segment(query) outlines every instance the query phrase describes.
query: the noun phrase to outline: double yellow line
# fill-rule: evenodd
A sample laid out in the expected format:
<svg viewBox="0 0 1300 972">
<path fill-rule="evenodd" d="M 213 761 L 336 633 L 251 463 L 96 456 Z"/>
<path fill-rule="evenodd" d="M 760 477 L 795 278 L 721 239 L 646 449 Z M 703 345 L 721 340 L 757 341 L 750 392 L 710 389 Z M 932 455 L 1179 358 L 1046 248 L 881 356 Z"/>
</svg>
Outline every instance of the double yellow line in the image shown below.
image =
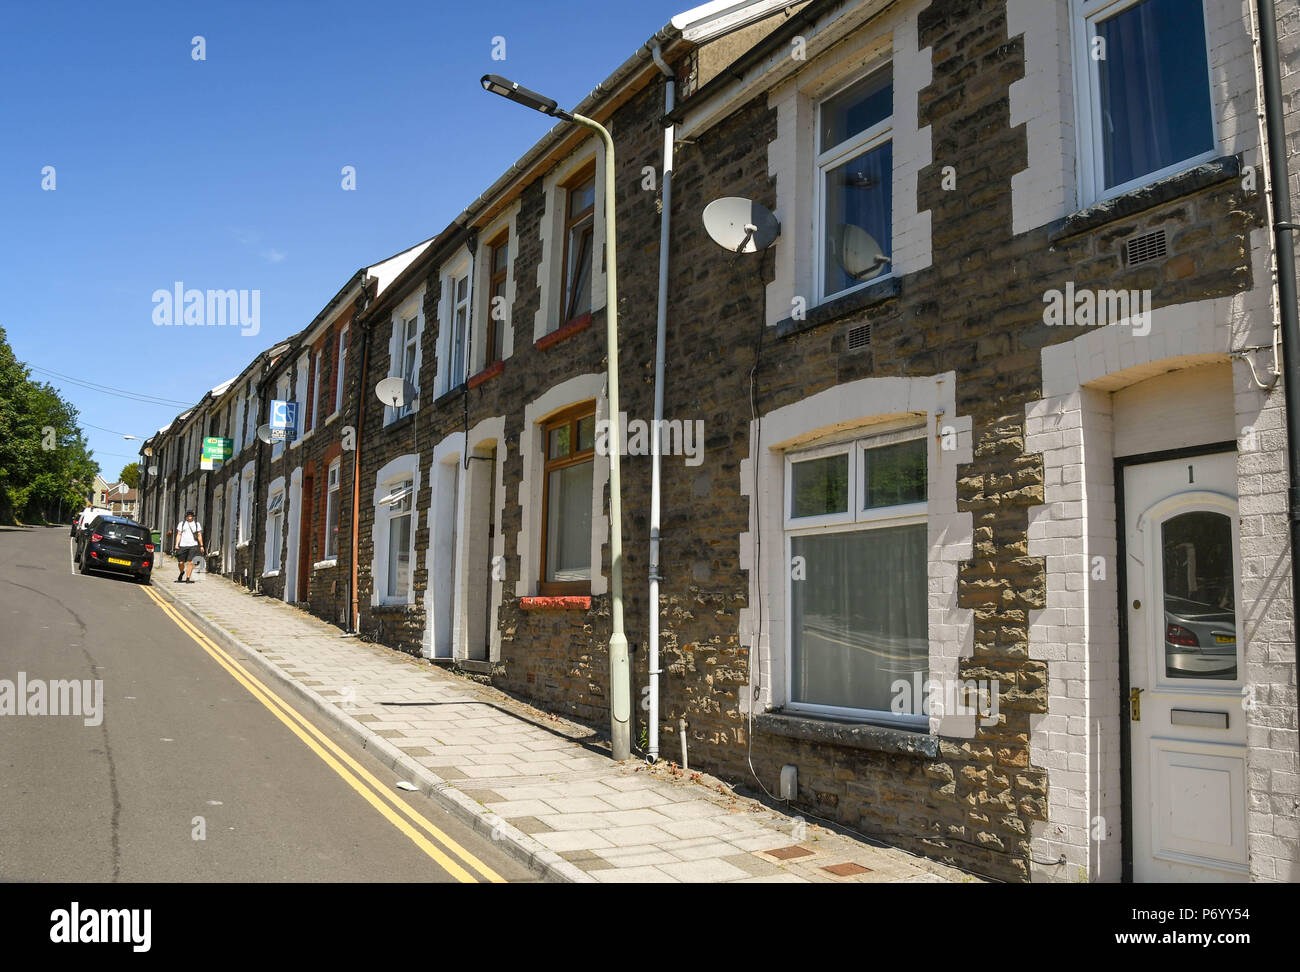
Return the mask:
<svg viewBox="0 0 1300 972">
<path fill-rule="evenodd" d="M 300 739 L 361 796 L 448 873 L 462 883 L 478 883 L 478 879 L 451 857 L 443 848 L 489 882 L 506 883 L 502 877 L 401 800 L 391 795 L 383 784 L 302 715 L 267 687 L 224 650 L 214 643 L 159 595 L 145 586 L 144 591 L 166 615 Z"/>
</svg>

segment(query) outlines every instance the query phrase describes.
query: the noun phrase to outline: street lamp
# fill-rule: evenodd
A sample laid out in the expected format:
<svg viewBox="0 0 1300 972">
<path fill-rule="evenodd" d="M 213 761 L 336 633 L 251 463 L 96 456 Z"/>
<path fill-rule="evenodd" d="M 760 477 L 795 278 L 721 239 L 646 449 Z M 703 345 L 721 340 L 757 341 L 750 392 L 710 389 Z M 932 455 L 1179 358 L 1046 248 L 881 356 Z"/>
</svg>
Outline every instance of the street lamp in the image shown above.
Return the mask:
<svg viewBox="0 0 1300 972">
<path fill-rule="evenodd" d="M 606 262 L 607 376 L 609 411 L 610 475 L 611 634 L 609 648 L 611 709 L 611 745 L 613 758 L 620 761 L 630 758 L 630 667 L 623 613 L 620 451 L 621 438 L 618 385 L 617 300 L 614 145 L 609 130 L 594 120 L 559 108 L 557 102 L 498 75 L 482 76 L 481 83 L 485 90 L 545 114 L 589 128 L 602 139 L 605 150 L 605 178 Z"/>
</svg>

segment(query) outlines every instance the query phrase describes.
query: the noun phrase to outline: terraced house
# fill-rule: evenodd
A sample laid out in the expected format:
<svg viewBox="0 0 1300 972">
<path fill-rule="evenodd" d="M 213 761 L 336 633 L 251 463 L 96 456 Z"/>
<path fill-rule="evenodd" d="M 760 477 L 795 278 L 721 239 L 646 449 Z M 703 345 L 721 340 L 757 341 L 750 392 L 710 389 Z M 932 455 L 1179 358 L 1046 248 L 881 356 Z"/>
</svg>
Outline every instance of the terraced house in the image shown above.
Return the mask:
<svg viewBox="0 0 1300 972">
<path fill-rule="evenodd" d="M 617 214 L 625 608 L 633 659 L 638 748 L 674 754 L 807 813 L 990 876 L 1020 881 L 1296 880 L 1297 711 L 1287 506 L 1288 438 L 1275 338 L 1289 311 L 1274 282 L 1274 218 L 1287 185 L 1269 177 L 1263 92 L 1271 70 L 1253 4 L 1223 0 L 816 0 L 803 4 L 723 0 L 674 17 L 575 108 L 613 131 L 616 179 L 606 195 L 604 148 L 581 128 L 560 123 L 429 243 L 355 275 L 312 323 L 147 443 L 164 458 L 142 494 L 165 510 L 187 492 L 194 430 L 223 407 L 239 448 L 207 490 L 223 490 L 223 572 L 395 648 L 478 675 L 519 696 L 599 726 L 608 720 L 610 440 L 607 434 L 605 215 Z M 705 206 L 740 196 L 774 213 L 780 229 L 770 247 L 732 254 L 710 237 Z M 253 400 L 299 402 L 300 444 L 263 446 L 249 434 Z M 1283 61 L 1297 61 L 1295 12 L 1280 21 Z"/>
</svg>

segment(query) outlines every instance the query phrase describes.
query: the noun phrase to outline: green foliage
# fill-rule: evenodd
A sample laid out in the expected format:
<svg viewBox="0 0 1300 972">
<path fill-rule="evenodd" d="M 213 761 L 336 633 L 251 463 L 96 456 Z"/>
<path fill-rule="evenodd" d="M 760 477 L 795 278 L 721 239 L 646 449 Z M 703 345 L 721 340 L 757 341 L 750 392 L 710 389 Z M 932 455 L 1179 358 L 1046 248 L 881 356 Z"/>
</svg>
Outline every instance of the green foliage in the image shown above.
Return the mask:
<svg viewBox="0 0 1300 972">
<path fill-rule="evenodd" d="M 50 384 L 33 382 L 27 369 L 14 355 L 4 330 L 0 326 L 0 523 L 57 518 L 60 506 L 70 516 L 73 510 L 80 509 L 99 469 L 85 443 L 75 407 L 63 400 Z"/>
<path fill-rule="evenodd" d="M 118 478 L 118 482 L 125 483 L 129 488 L 134 489 L 138 488 L 139 480 L 139 470 L 137 462 L 131 462 L 123 467 Z"/>
</svg>

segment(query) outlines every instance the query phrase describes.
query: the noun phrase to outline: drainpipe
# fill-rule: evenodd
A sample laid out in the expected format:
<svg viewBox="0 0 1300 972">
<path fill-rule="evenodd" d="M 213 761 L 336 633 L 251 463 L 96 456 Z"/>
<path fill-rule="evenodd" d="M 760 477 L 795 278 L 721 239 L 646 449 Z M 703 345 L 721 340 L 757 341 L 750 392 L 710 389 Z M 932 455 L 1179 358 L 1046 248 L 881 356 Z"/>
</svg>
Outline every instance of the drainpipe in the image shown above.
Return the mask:
<svg viewBox="0 0 1300 972">
<path fill-rule="evenodd" d="M 354 452 L 350 565 L 350 597 L 349 632 L 356 633 L 359 629 L 358 565 L 360 474 L 360 463 L 365 391 L 367 383 L 370 325 L 361 325 L 361 318 L 369 302 L 367 288 L 369 280 L 363 280 L 361 291 L 354 308 L 353 325 L 360 328 L 362 343 L 361 363 L 358 370 L 356 431 L 353 442 Z"/>
<path fill-rule="evenodd" d="M 1278 49 L 1275 6 L 1273 0 L 1257 0 L 1258 10 L 1270 183 L 1273 191 L 1274 237 L 1277 268 L 1277 284 L 1283 335 L 1282 346 L 1289 479 L 1288 506 L 1290 521 L 1293 616 L 1300 623 L 1300 514 L 1300 430 L 1297 426 L 1300 421 L 1300 321 L 1298 317 L 1293 233 L 1300 227 L 1292 221 L 1292 214 Z M 1295 663 L 1300 668 L 1299 652 Z"/>
<path fill-rule="evenodd" d="M 670 122 L 664 128 L 661 221 L 655 358 L 654 409 L 651 440 L 652 471 L 650 513 L 648 675 L 649 682 L 648 745 L 648 762 L 653 763 L 660 757 L 660 637 L 659 628 L 660 612 L 659 587 L 660 579 L 661 470 L 662 462 L 660 432 L 664 409 L 664 383 L 670 235 L 671 227 L 671 188 L 675 126 Z M 652 50 L 653 60 L 665 77 L 665 116 L 675 108 L 675 75 L 663 58 L 658 44 Z"/>
</svg>

